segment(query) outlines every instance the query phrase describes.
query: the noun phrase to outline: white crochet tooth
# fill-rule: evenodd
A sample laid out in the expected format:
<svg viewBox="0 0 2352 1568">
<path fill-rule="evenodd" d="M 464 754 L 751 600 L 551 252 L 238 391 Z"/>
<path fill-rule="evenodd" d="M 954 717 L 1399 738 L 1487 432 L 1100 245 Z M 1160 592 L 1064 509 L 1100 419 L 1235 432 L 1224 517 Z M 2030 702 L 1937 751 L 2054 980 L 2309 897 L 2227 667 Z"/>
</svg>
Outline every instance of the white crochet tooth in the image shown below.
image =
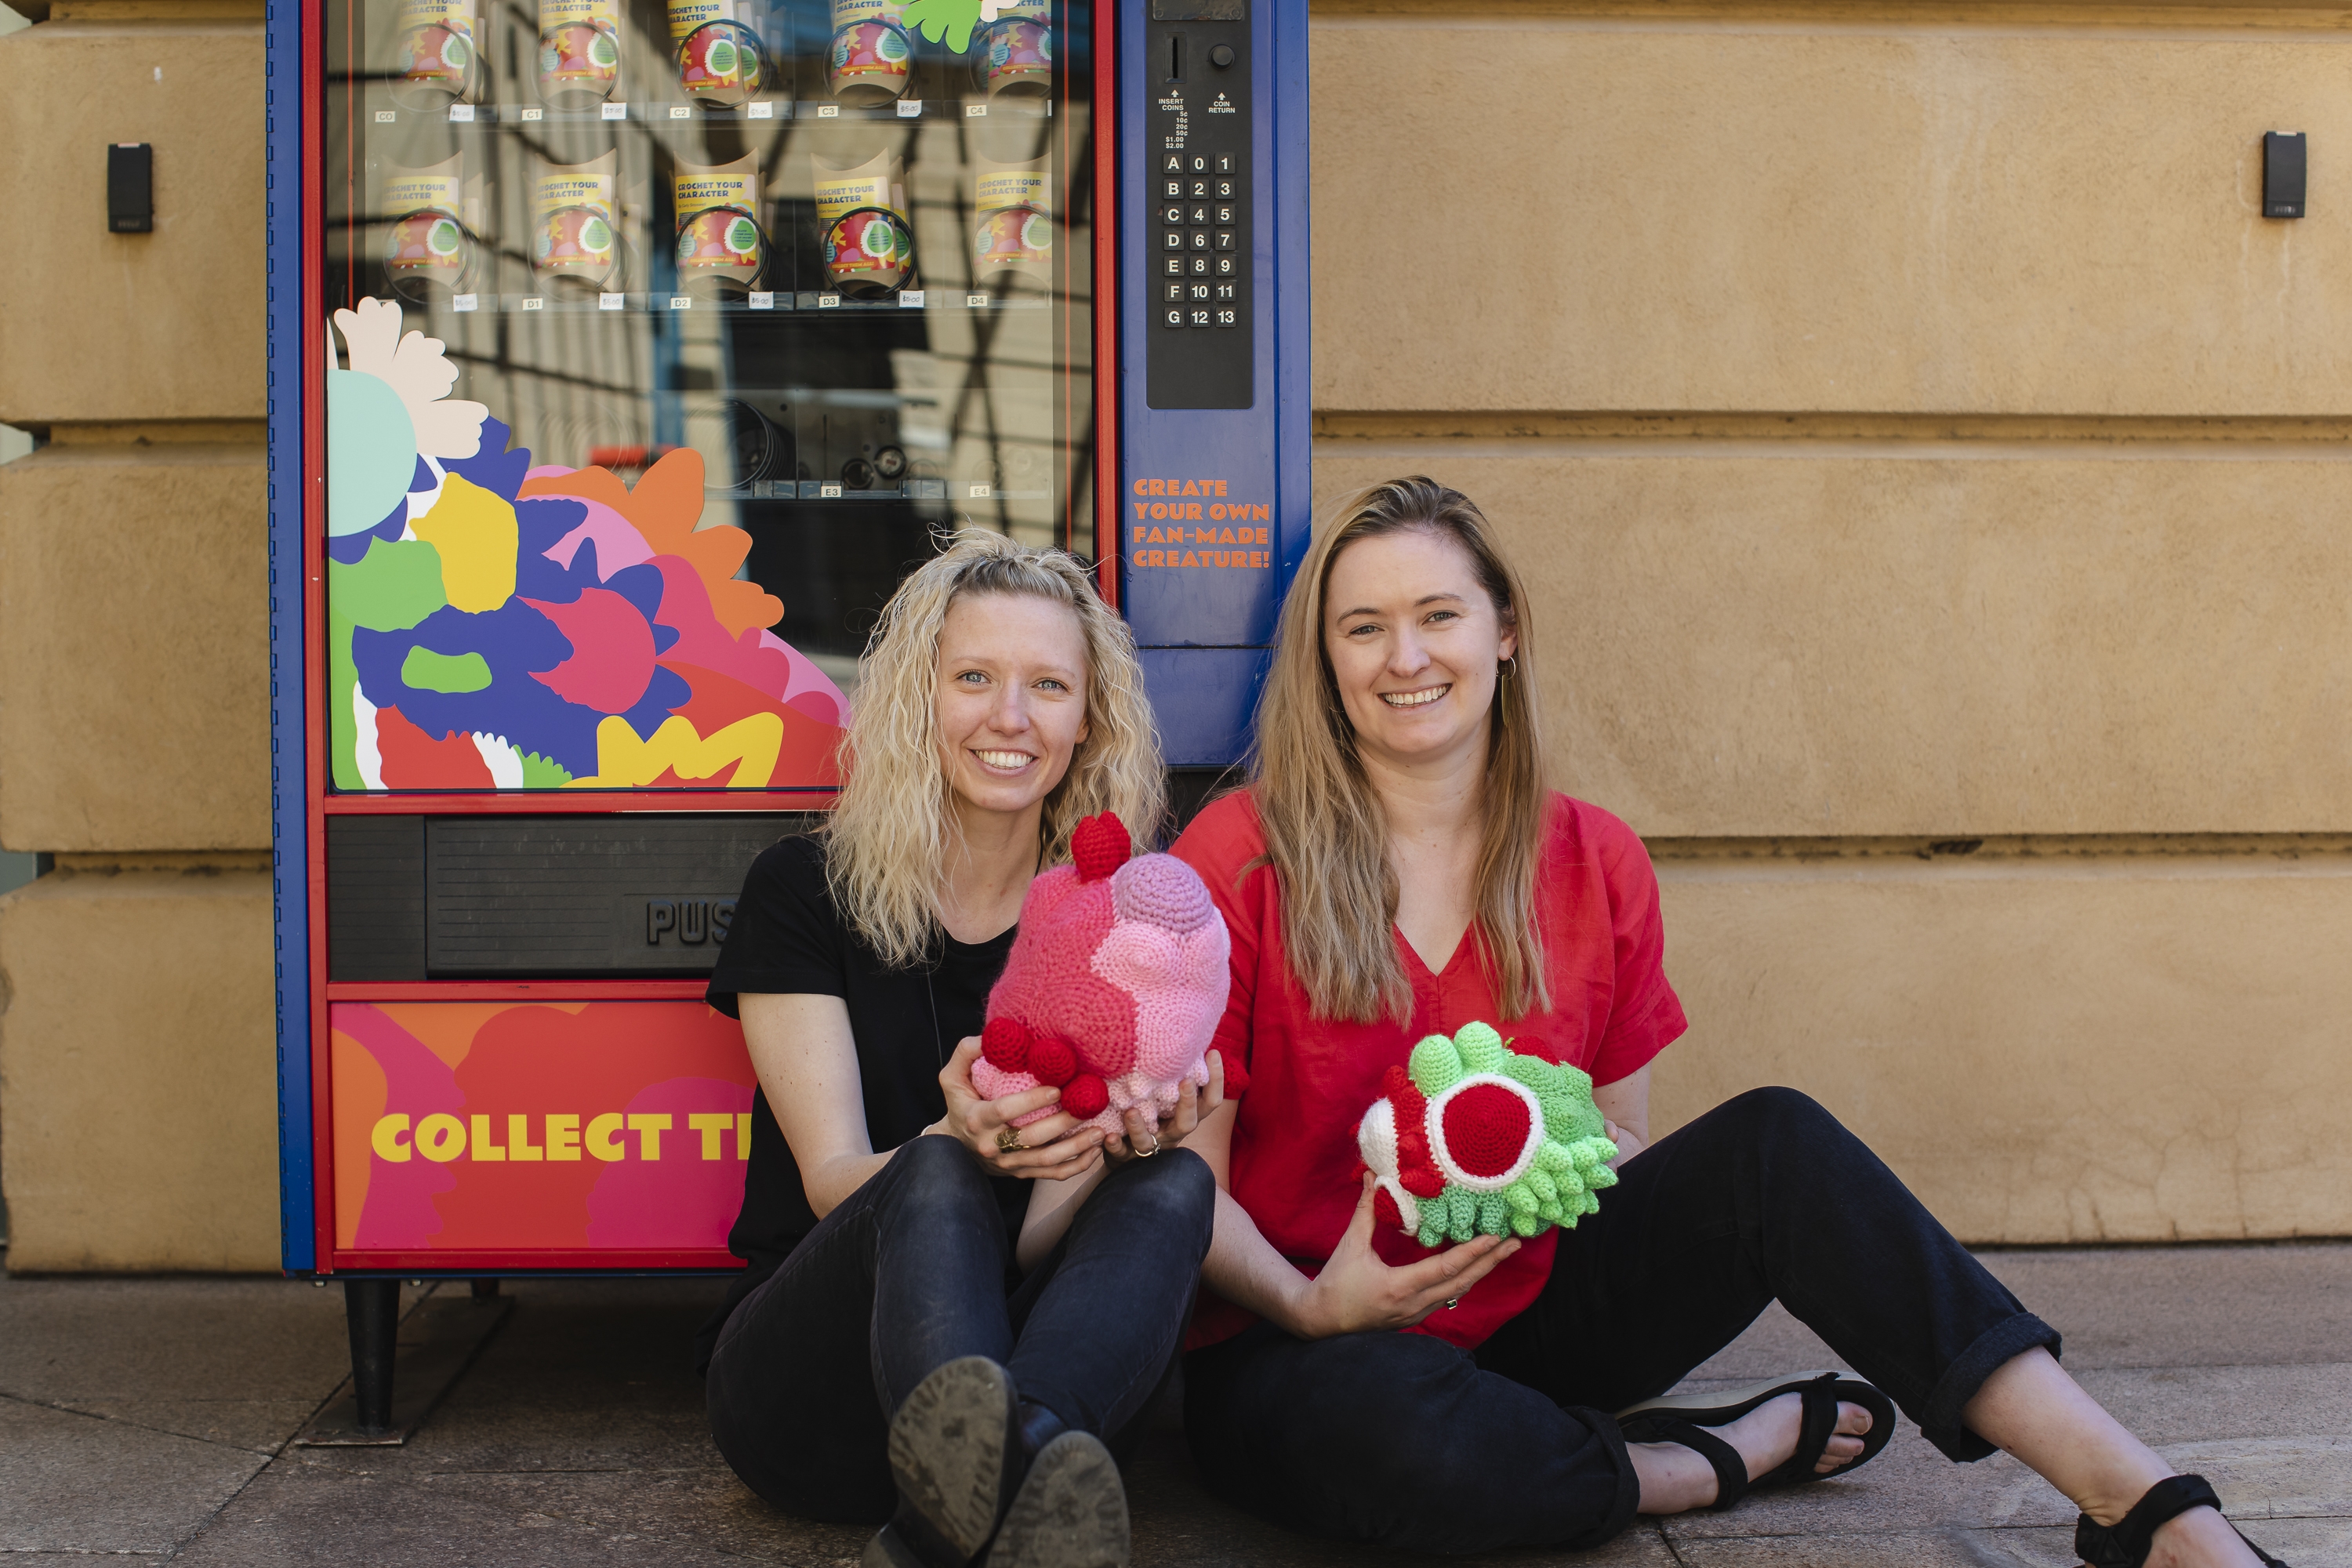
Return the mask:
<svg viewBox="0 0 2352 1568">
<path fill-rule="evenodd" d="M 1401 1228 L 1405 1234 L 1412 1235 L 1418 1231 L 1420 1223 L 1418 1200 L 1394 1177 L 1377 1177 L 1377 1189 L 1388 1193 L 1397 1206 L 1402 1219 Z"/>
<path fill-rule="evenodd" d="M 1399 1176 L 1400 1163 L 1393 1105 L 1387 1098 L 1375 1100 L 1360 1123 L 1357 1133 L 1360 1153 L 1367 1167 L 1385 1182 L 1392 1182 Z"/>
</svg>

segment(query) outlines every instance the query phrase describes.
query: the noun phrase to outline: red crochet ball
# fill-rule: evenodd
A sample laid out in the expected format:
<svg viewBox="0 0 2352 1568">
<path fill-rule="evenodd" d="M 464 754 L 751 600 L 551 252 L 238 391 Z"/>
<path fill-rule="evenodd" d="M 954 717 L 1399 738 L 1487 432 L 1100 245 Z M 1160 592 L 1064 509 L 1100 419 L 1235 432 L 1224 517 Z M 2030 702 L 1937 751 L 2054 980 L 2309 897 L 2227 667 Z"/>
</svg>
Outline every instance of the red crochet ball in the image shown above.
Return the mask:
<svg viewBox="0 0 2352 1568">
<path fill-rule="evenodd" d="M 1068 1043 L 1054 1037 L 1044 1037 L 1031 1040 L 1026 1053 L 1026 1068 L 1043 1083 L 1062 1086 L 1069 1085 L 1077 1071 L 1078 1065 L 1076 1054 Z"/>
<path fill-rule="evenodd" d="M 1107 812 L 1083 819 L 1072 835 L 1072 858 L 1082 881 L 1092 882 L 1108 877 L 1130 858 L 1132 847 L 1129 833 L 1115 814 Z"/>
<path fill-rule="evenodd" d="M 1017 1020 L 1010 1017 L 997 1017 L 987 1021 L 982 1033 L 982 1055 L 993 1067 L 1009 1073 L 1026 1070 L 1030 1046 L 1029 1031 Z"/>
<path fill-rule="evenodd" d="M 1059 1108 L 1083 1121 L 1105 1110 L 1108 1103 L 1108 1089 L 1102 1079 L 1093 1074 L 1081 1074 L 1072 1079 L 1064 1089 Z"/>
<path fill-rule="evenodd" d="M 1464 1089 L 1446 1102 L 1442 1121 L 1448 1153 L 1462 1170 L 1476 1177 L 1500 1176 L 1516 1163 L 1531 1131 L 1531 1118 L 1524 1100 L 1498 1084 L 1479 1083 Z"/>
</svg>

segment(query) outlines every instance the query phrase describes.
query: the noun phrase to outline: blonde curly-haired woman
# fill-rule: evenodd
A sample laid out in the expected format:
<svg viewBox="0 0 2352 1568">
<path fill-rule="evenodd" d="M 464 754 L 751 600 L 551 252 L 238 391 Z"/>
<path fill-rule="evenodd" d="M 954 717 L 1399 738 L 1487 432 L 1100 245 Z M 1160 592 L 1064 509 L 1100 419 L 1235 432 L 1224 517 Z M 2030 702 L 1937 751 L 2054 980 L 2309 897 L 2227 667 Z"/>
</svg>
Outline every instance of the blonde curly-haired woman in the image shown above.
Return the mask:
<svg viewBox="0 0 2352 1568">
<path fill-rule="evenodd" d="M 987 993 L 1004 963 L 1030 880 L 1064 858 L 1081 818 L 1108 809 L 1148 837 L 1164 817 L 1164 773 L 1129 634 L 1074 558 L 972 529 L 913 574 L 887 604 L 870 642 L 849 732 L 845 785 L 824 829 L 773 846 L 751 868 L 708 998 L 741 1020 L 759 1081 L 744 1205 L 730 1246 L 751 1265 L 707 1333 L 709 1417 L 719 1449 L 748 1485 L 784 1510 L 822 1520 L 887 1522 L 865 1551 L 867 1565 L 991 1563 L 992 1568 L 1111 1568 L 1128 1562 L 1127 1509 L 1110 1448 L 1171 1368 L 1211 1230 L 1216 1192 L 1206 1164 L 1178 1144 L 1222 1099 L 1222 1073 L 1155 1128 L 1131 1111 L 1125 1139 L 1110 1139 L 1061 1112 L 1005 1135 L 1013 1120 L 1058 1099 L 1051 1087 L 989 1102 L 971 1084 Z"/>
</svg>

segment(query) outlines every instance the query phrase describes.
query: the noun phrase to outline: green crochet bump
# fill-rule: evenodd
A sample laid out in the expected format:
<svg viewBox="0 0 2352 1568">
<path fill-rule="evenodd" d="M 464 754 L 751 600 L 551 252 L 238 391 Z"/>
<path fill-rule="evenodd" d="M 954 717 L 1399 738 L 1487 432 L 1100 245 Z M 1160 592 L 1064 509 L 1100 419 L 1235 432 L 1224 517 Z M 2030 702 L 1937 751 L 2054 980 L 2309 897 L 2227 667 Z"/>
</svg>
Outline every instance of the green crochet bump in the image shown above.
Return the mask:
<svg viewBox="0 0 2352 1568">
<path fill-rule="evenodd" d="M 1599 1207 L 1597 1193 L 1619 1180 L 1609 1164 L 1618 1154 L 1592 1095 L 1591 1077 L 1574 1067 L 1513 1051 L 1494 1027 L 1474 1021 L 1450 1038 L 1433 1034 L 1413 1047 L 1406 1068 L 1389 1070 L 1383 1097 L 1358 1125 L 1359 1152 L 1380 1183 L 1380 1213 L 1429 1247 L 1489 1234 L 1531 1237 L 1554 1225 L 1570 1226 Z"/>
<path fill-rule="evenodd" d="M 972 32 L 981 16 L 981 0 L 910 0 L 901 14 L 901 21 L 932 42 L 945 42 L 949 48 L 960 54 L 969 49 Z"/>
</svg>

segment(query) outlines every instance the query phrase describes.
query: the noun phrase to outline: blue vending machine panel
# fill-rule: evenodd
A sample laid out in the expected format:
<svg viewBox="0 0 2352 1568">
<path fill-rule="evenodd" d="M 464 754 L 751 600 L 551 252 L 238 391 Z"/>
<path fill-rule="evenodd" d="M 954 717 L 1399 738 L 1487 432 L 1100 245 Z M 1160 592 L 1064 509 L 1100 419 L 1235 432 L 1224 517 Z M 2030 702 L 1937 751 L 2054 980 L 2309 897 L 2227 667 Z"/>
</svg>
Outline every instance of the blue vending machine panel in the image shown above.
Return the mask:
<svg viewBox="0 0 2352 1568">
<path fill-rule="evenodd" d="M 1224 767 L 1244 752 L 1283 593 L 1308 542 L 1310 509 L 1307 276 L 1307 35 L 1306 0 L 1124 0 L 1119 17 L 1120 426 L 1118 541 L 1123 608 L 1137 634 L 1171 767 Z"/>
</svg>

